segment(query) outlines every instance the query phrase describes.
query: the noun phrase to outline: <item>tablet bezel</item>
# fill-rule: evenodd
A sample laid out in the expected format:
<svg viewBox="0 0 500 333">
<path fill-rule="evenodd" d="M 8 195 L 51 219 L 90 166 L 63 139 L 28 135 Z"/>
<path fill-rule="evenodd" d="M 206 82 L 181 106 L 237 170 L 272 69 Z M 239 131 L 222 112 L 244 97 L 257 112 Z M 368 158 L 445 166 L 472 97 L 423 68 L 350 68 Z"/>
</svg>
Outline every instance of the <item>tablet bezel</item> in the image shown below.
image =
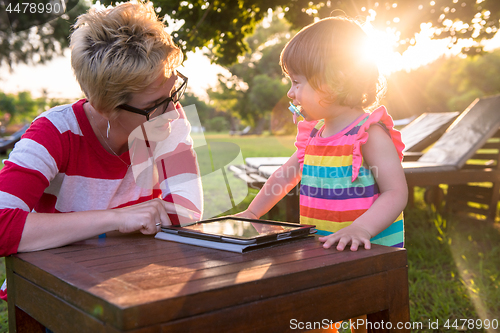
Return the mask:
<svg viewBox="0 0 500 333">
<path fill-rule="evenodd" d="M 188 225 L 180 226 L 181 225 L 162 227 L 162 231 L 164 232 L 176 234 L 182 236 L 214 241 L 225 242 L 244 245 L 257 244 L 279 241 L 308 235 L 316 232 L 314 225 L 307 225 L 296 223 L 266 220 L 256 219 L 251 219 L 233 216 L 226 216 L 203 220 Z M 250 238 L 220 234 L 209 233 L 200 231 L 186 229 L 185 227 L 190 225 L 201 224 L 216 222 L 227 219 L 240 220 L 246 222 L 265 224 L 279 225 L 289 227 L 296 227 L 297 229 L 272 234 L 262 235 L 258 235 Z"/>
</svg>

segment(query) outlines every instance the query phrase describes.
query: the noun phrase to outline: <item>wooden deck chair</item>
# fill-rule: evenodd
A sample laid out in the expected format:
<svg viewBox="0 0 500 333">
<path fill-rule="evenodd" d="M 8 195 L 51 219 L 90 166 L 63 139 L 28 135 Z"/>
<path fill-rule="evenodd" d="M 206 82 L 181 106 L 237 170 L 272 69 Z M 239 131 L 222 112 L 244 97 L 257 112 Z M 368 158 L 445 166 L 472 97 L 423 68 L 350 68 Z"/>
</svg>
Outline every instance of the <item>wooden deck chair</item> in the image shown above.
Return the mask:
<svg viewBox="0 0 500 333">
<path fill-rule="evenodd" d="M 245 159 L 245 161 L 246 165 L 252 168 L 257 169 L 267 166 L 279 166 L 283 165 L 287 160 L 288 162 L 289 157 L 250 157 Z"/>
<path fill-rule="evenodd" d="M 459 112 L 441 112 L 437 113 L 424 113 L 422 114 L 400 130 L 405 147 L 404 152 L 404 161 L 415 161 L 423 155 L 422 151 L 439 139 L 449 126 L 459 114 Z"/>
<path fill-rule="evenodd" d="M 445 184 L 449 186 L 446 201 L 447 207 L 453 210 L 457 208 L 468 213 L 479 214 L 488 219 L 495 219 L 497 212 L 497 203 L 499 198 L 500 180 L 500 165 L 499 161 L 500 139 L 500 95 L 486 98 L 477 99 L 454 121 L 443 135 L 436 141 L 434 145 L 415 162 L 402 162 L 410 191 L 409 203 L 413 203 L 413 187 L 418 186 L 433 186 L 436 190 L 439 184 Z"/>
<path fill-rule="evenodd" d="M 8 149 L 12 149 L 17 142 L 21 139 L 21 137 L 26 131 L 29 127 L 29 125 L 24 125 L 23 127 L 13 134 L 9 136 L 0 138 L 0 155 L 4 155 L 7 153 Z"/>
<path fill-rule="evenodd" d="M 290 157 L 250 157 L 245 159 L 245 165 L 231 165 L 227 168 L 237 177 L 247 182 L 247 185 L 252 188 L 261 188 L 273 172 L 286 162 Z"/>
<path fill-rule="evenodd" d="M 245 165 L 232 165 L 227 168 L 233 172 L 235 176 L 245 181 L 250 188 L 260 189 L 271 175 L 290 158 L 288 157 L 250 157 L 245 159 Z M 286 219 L 290 222 L 299 222 L 299 187 L 297 186 L 289 192 L 284 199 L 286 212 Z M 269 218 L 274 219 L 278 213 L 279 209 L 276 205 L 269 213 Z"/>
</svg>

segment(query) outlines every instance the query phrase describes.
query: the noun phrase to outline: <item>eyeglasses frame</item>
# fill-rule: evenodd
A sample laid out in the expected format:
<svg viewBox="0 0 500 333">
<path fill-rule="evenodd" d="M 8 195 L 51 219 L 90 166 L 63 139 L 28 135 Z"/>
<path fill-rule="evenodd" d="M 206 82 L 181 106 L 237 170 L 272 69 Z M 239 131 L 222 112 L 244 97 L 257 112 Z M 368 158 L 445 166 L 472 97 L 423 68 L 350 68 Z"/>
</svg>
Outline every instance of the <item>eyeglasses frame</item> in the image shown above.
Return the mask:
<svg viewBox="0 0 500 333">
<path fill-rule="evenodd" d="M 168 108 L 168 104 L 171 102 L 177 103 L 183 95 L 183 93 L 178 97 L 176 101 L 174 101 L 174 97 L 181 91 L 185 90 L 187 86 L 188 78 L 179 72 L 177 70 L 177 76 L 184 80 L 179 88 L 167 98 L 158 103 L 154 106 L 145 110 L 140 109 L 126 104 L 122 104 L 117 107 L 126 111 L 142 115 L 146 117 L 147 121 L 151 120 L 150 119 L 150 114 L 153 112 L 163 104 L 167 102 L 165 110 Z M 164 111 L 162 114 L 166 112 Z"/>
</svg>

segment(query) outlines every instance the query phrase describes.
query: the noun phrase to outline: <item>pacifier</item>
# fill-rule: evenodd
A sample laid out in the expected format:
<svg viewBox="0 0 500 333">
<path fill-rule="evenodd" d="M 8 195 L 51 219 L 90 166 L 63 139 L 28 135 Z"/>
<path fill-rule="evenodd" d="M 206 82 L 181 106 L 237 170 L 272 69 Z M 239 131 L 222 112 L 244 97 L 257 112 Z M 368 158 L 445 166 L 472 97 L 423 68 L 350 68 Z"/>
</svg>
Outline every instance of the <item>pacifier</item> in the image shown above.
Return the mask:
<svg viewBox="0 0 500 333">
<path fill-rule="evenodd" d="M 300 111 L 298 107 L 296 106 L 291 102 L 290 101 L 290 105 L 289 110 L 292 112 L 293 116 L 293 120 L 294 124 L 297 124 L 297 117 L 300 116 L 304 118 L 305 118 L 301 112 Z"/>
</svg>

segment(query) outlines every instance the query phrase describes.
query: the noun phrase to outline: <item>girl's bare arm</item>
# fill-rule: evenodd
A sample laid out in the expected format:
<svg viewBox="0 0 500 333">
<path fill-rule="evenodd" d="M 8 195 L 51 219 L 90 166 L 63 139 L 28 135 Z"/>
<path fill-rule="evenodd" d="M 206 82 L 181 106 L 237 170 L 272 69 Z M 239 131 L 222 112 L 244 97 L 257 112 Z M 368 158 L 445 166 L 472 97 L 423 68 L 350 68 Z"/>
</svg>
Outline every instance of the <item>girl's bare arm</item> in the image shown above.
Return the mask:
<svg viewBox="0 0 500 333">
<path fill-rule="evenodd" d="M 270 210 L 274 206 L 291 190 L 297 185 L 301 178 L 301 174 L 300 167 L 297 156 L 295 152 L 285 164 L 284 164 L 275 172 L 271 176 L 266 182 L 262 188 L 246 210 L 236 215 L 241 217 L 252 218 L 259 218 Z"/>
</svg>

